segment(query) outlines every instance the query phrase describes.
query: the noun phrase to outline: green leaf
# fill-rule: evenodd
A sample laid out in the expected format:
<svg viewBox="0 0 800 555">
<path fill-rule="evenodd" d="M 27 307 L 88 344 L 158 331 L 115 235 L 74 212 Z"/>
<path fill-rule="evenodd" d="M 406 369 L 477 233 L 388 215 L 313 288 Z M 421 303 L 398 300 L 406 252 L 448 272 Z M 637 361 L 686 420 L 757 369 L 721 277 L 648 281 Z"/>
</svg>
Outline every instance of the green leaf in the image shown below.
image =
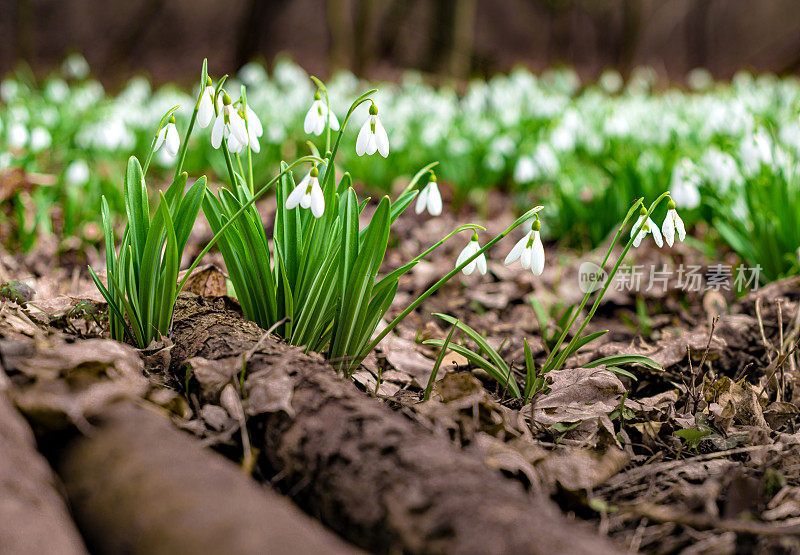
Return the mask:
<svg viewBox="0 0 800 555">
<path fill-rule="evenodd" d="M 638 364 L 655 371 L 663 371 L 663 367 L 658 363 L 650 358 L 642 355 L 630 354 L 620 354 L 601 358 L 584 365 L 585 368 L 594 368 L 601 365 L 612 366 L 618 366 L 626 364 Z"/>
</svg>

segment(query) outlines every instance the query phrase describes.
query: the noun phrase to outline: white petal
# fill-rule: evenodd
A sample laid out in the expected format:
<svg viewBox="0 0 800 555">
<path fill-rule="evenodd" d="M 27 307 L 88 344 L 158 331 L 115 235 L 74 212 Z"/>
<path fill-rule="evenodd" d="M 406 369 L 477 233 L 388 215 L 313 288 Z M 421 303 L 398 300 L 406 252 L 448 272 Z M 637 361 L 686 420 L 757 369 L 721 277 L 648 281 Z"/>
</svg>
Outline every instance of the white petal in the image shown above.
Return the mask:
<svg viewBox="0 0 800 555">
<path fill-rule="evenodd" d="M 647 223 L 653 236 L 655 242 L 659 248 L 663 247 L 664 242 L 663 241 L 660 229 L 649 217 Z"/>
<path fill-rule="evenodd" d="M 244 120 L 234 110 L 230 110 L 230 128 L 231 132 L 236 138 L 241 145 L 247 144 L 248 140 L 247 129 Z"/>
<path fill-rule="evenodd" d="M 370 132 L 367 136 L 366 154 L 370 155 L 374 154 L 377 150 L 377 144 L 376 137 L 374 133 Z"/>
<path fill-rule="evenodd" d="M 306 180 L 304 180 L 294 188 L 287 198 L 285 205 L 285 209 L 289 210 L 293 209 L 299 205 L 301 200 L 305 193 L 306 185 Z"/>
<path fill-rule="evenodd" d="M 319 136 L 322 135 L 325 129 L 325 119 L 321 116 L 318 113 L 315 117 L 315 122 L 313 131 L 315 135 Z"/>
<path fill-rule="evenodd" d="M 532 258 L 533 254 L 531 248 L 527 247 L 527 243 L 521 254 L 520 260 L 521 266 L 525 269 L 530 269 L 532 262 Z"/>
<path fill-rule="evenodd" d="M 332 131 L 337 131 L 340 129 L 340 125 L 339 121 L 336 116 L 331 109 L 330 111 L 329 109 L 329 124 Z"/>
<path fill-rule="evenodd" d="M 507 256 L 504 262 L 505 265 L 509 265 L 519 259 L 525 249 L 529 238 L 529 234 L 527 234 L 516 243 Z"/>
<path fill-rule="evenodd" d="M 311 211 L 314 217 L 319 218 L 323 216 L 325 205 L 324 196 L 321 187 L 316 179 L 312 186 L 311 195 Z"/>
<path fill-rule="evenodd" d="M 638 248 L 641 243 L 645 236 L 646 238 L 647 233 L 643 228 L 636 236 L 632 244 L 636 248 Z"/>
<path fill-rule="evenodd" d="M 158 132 L 158 133 L 154 149 L 154 151 L 158 151 L 164 142 L 165 141 L 166 133 L 166 127 L 162 127 Z"/>
<path fill-rule="evenodd" d="M 248 128 L 254 133 L 256 137 L 261 137 L 263 133 L 263 127 L 261 122 L 259 118 L 248 104 L 246 112 Z"/>
<path fill-rule="evenodd" d="M 415 207 L 416 214 L 421 214 L 425 209 L 427 205 L 428 201 L 429 187 L 427 186 L 421 190 L 418 195 Z"/>
<path fill-rule="evenodd" d="M 256 154 L 260 152 L 260 143 L 258 137 L 255 137 L 251 135 L 249 143 L 249 145 L 252 151 Z"/>
<path fill-rule="evenodd" d="M 363 156 L 366 151 L 367 144 L 371 135 L 369 119 L 362 126 L 358 134 L 356 144 L 356 152 L 358 156 Z"/>
<path fill-rule="evenodd" d="M 375 134 L 374 134 L 377 145 L 377 150 L 385 159 L 388 155 L 389 151 L 389 145 L 388 136 L 385 130 L 378 117 L 375 115 Z"/>
<path fill-rule="evenodd" d="M 198 125 L 202 128 L 206 128 L 211 122 L 214 117 L 214 108 L 212 98 L 214 89 L 208 86 L 204 91 L 199 104 L 197 118 Z"/>
<path fill-rule="evenodd" d="M 531 270 L 534 276 L 538 276 L 542 274 L 545 262 L 545 255 L 542 242 L 538 230 L 534 234 L 534 240 L 531 248 L 532 252 Z"/>
<path fill-rule="evenodd" d="M 678 233 L 678 237 L 681 242 L 683 242 L 686 236 L 686 232 L 685 230 L 684 223 L 676 211 L 675 216 L 675 227 Z"/>
<path fill-rule="evenodd" d="M 440 193 L 437 185 L 435 182 L 431 182 L 428 186 L 429 190 L 430 189 L 427 201 L 427 205 L 429 213 L 433 216 L 437 216 L 441 214 L 442 210 L 442 201 Z"/>
<path fill-rule="evenodd" d="M 315 107 L 315 103 L 312 103 L 312 105 L 309 109 L 305 117 L 304 122 L 304 132 L 307 134 L 311 134 L 315 127 L 315 117 L 317 113 Z"/>
<path fill-rule="evenodd" d="M 224 118 L 221 112 L 217 117 L 212 129 L 211 138 L 211 143 L 214 149 L 219 149 L 223 136 L 224 132 Z"/>
<path fill-rule="evenodd" d="M 473 242 L 471 240 L 464 248 L 459 255 L 456 261 L 456 267 L 460 266 L 465 261 L 474 254 L 473 246 Z"/>
<path fill-rule="evenodd" d="M 675 223 L 673 214 L 674 210 L 668 210 L 667 215 L 662 225 L 662 230 L 663 236 L 668 246 L 673 247 L 675 228 Z"/>
<path fill-rule="evenodd" d="M 487 262 L 484 254 L 483 253 L 476 259 L 478 271 L 484 276 L 487 272 Z"/>
<path fill-rule="evenodd" d="M 180 140 L 178 132 L 176 128 L 175 124 L 170 123 L 167 127 L 166 134 L 166 148 L 168 153 L 173 157 L 177 156 L 180 146 Z"/>
<path fill-rule="evenodd" d="M 631 237 L 634 237 L 634 235 L 637 231 L 644 220 L 645 216 L 644 215 L 640 215 L 636 222 L 633 226 L 631 230 Z M 638 244 L 634 242 L 634 247 L 638 246 Z"/>
</svg>

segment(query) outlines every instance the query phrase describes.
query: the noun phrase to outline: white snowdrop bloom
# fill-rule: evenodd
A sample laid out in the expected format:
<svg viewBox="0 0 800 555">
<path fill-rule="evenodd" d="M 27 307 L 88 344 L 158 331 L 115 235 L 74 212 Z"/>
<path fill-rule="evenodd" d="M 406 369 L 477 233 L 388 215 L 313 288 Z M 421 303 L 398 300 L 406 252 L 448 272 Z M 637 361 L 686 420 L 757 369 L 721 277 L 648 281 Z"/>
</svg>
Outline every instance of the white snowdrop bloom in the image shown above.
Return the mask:
<svg viewBox="0 0 800 555">
<path fill-rule="evenodd" d="M 64 102 L 69 95 L 69 87 L 63 79 L 58 78 L 54 78 L 49 80 L 45 88 L 44 93 L 48 100 L 59 104 Z"/>
<path fill-rule="evenodd" d="M 64 178 L 67 183 L 73 185 L 82 185 L 88 182 L 90 178 L 90 170 L 87 163 L 81 159 L 77 159 L 69 164 L 64 174 Z"/>
<path fill-rule="evenodd" d="M 2 152 L 0 155 L 0 170 L 10 167 L 13 158 L 10 152 Z"/>
<path fill-rule="evenodd" d="M 18 123 L 14 123 L 8 127 L 8 135 L 7 140 L 10 147 L 18 149 L 25 147 L 28 142 L 29 136 L 27 128 L 23 125 Z"/>
<path fill-rule="evenodd" d="M 715 185 L 720 192 L 724 194 L 730 189 L 731 185 L 738 185 L 742 183 L 742 177 L 736 161 L 730 154 L 723 152 L 716 147 L 712 147 L 706 151 L 703 157 L 703 164 L 710 181 Z"/>
<path fill-rule="evenodd" d="M 700 180 L 693 165 L 690 160 L 683 158 L 675 167 L 672 174 L 670 186 L 670 192 L 671 196 L 675 201 L 676 205 L 686 209 L 693 209 L 699 206 L 700 200 L 699 184 Z"/>
<path fill-rule="evenodd" d="M 477 234 L 473 233 L 471 240 L 458 256 L 456 263 L 456 267 L 458 267 L 480 250 Z M 482 275 L 485 275 L 487 271 L 487 264 L 486 259 L 483 253 L 481 254 L 465 266 L 462 271 L 466 275 L 470 275 L 475 271 L 476 267 Z"/>
<path fill-rule="evenodd" d="M 52 138 L 49 132 L 44 127 L 36 127 L 31 131 L 30 140 L 30 149 L 34 152 L 40 152 L 50 147 L 52 143 Z"/>
<path fill-rule="evenodd" d="M 180 138 L 175 123 L 174 117 L 170 117 L 169 122 L 158 131 L 154 151 L 158 151 L 162 145 L 166 145 L 166 152 L 173 158 L 177 156 L 180 146 Z"/>
<path fill-rule="evenodd" d="M 62 65 L 62 71 L 70 77 L 78 79 L 85 79 L 89 74 L 90 68 L 85 58 L 80 53 L 72 53 L 64 61 Z"/>
<path fill-rule="evenodd" d="M 748 177 L 752 177 L 760 171 L 762 164 L 770 164 L 772 161 L 772 148 L 771 141 L 764 131 L 760 129 L 755 132 L 745 137 L 740 144 L 739 157 L 743 173 Z"/>
<path fill-rule="evenodd" d="M 264 134 L 263 126 L 258 116 L 248 103 L 245 111 L 247 131 L 248 133 L 248 141 L 249 146 L 254 153 L 260 153 L 260 147 L 259 138 Z"/>
<path fill-rule="evenodd" d="M 542 175 L 546 177 L 554 177 L 558 174 L 560 167 L 557 156 L 551 147 L 546 143 L 540 143 L 537 147 L 534 156 L 534 160 Z"/>
<path fill-rule="evenodd" d="M 700 91 L 708 89 L 713 85 L 713 76 L 707 69 L 700 67 L 690 71 L 687 77 L 687 82 L 690 88 L 695 91 Z"/>
<path fill-rule="evenodd" d="M 215 114 L 214 103 L 214 96 L 215 90 L 211 83 L 211 79 L 207 77 L 207 82 L 205 87 L 204 87 L 198 107 L 197 119 L 198 125 L 202 128 L 206 128 L 214 118 Z"/>
<path fill-rule="evenodd" d="M 518 242 L 514 246 L 504 261 L 505 265 L 509 265 L 519 259 L 523 268 L 530 269 L 535 276 L 541 275 L 543 271 L 545 260 L 545 255 L 543 245 L 540 236 L 540 232 L 541 224 L 538 218 L 532 222 L 531 230 Z"/>
<path fill-rule="evenodd" d="M 322 217 L 325 207 L 325 202 L 323 193 L 319 183 L 319 172 L 316 165 L 300 182 L 292 191 L 287 198 L 285 204 L 285 208 L 289 210 L 293 209 L 299 205 L 303 209 L 311 209 L 312 215 L 316 218 Z"/>
<path fill-rule="evenodd" d="M 388 156 L 389 150 L 388 136 L 378 116 L 378 109 L 374 103 L 370 105 L 369 116 L 361 128 L 357 137 L 356 146 L 356 151 L 357 155 L 362 156 L 365 154 L 372 155 L 377 151 L 385 158 Z"/>
<path fill-rule="evenodd" d="M 438 187 L 435 175 L 431 172 L 429 182 L 420 192 L 417 198 L 415 209 L 416 214 L 420 214 L 427 209 L 431 216 L 437 216 L 441 214 L 442 210 L 442 199 Z"/>
<path fill-rule="evenodd" d="M 623 79 L 618 71 L 611 69 L 606 69 L 601 75 L 598 82 L 605 92 L 611 94 L 615 94 L 619 92 L 623 85 Z"/>
<path fill-rule="evenodd" d="M 16 98 L 19 93 L 21 88 L 18 82 L 10 78 L 7 78 L 0 82 L 0 99 L 6 103 L 9 104 Z"/>
<path fill-rule="evenodd" d="M 521 156 L 516 162 L 513 175 L 515 183 L 522 184 L 530 183 L 539 176 L 539 170 L 533 160 L 530 156 Z"/>
<path fill-rule="evenodd" d="M 240 115 L 238 111 L 232 104 L 229 95 L 223 91 L 222 96 L 222 106 L 216 118 L 215 122 L 212 128 L 211 141 L 213 148 L 218 149 L 221 144 L 223 139 L 230 141 L 231 136 L 235 138 L 234 145 L 241 151 L 242 146 L 248 144 L 248 133 L 244 120 Z M 231 146 L 229 143 L 229 151 Z"/>
<path fill-rule="evenodd" d="M 679 241 L 683 242 L 686 235 L 684 224 L 677 212 L 675 203 L 674 203 L 671 198 L 668 204 L 668 209 L 666 217 L 662 225 L 662 231 L 664 239 L 670 248 L 672 247 L 674 242 L 675 234 L 677 232 Z"/>
<path fill-rule="evenodd" d="M 647 217 L 647 211 L 642 207 L 639 217 L 631 230 L 631 236 L 634 237 L 633 246 L 638 248 L 644 238 L 651 232 L 655 242 L 659 248 L 663 246 L 663 241 L 661 233 L 658 227 L 651 218 Z M 643 225 L 637 234 L 636 232 L 640 225 Z"/>
<path fill-rule="evenodd" d="M 337 131 L 341 128 L 339 122 L 333 111 L 328 108 L 325 103 L 320 97 L 319 90 L 315 94 L 315 98 L 304 119 L 304 129 L 305 133 L 319 136 L 324 132 L 326 123 L 326 112 L 331 131 Z"/>
</svg>

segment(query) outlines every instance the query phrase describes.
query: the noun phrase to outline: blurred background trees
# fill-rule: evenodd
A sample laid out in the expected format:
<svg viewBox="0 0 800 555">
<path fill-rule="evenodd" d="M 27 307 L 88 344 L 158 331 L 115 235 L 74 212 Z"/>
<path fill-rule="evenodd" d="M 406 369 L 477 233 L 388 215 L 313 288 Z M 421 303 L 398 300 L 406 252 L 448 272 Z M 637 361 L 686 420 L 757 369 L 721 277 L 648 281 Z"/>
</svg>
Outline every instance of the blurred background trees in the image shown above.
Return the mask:
<svg viewBox="0 0 800 555">
<path fill-rule="evenodd" d="M 71 51 L 81 51 L 101 78 L 109 82 L 145 70 L 157 81 L 193 79 L 199 58 L 207 55 L 214 72 L 233 71 L 252 58 L 272 61 L 277 54 L 286 53 L 311 72 L 326 75 L 336 68 L 347 68 L 366 77 L 390 77 L 405 68 L 417 68 L 435 77 L 462 78 L 507 70 L 516 63 L 523 63 L 536 70 L 563 64 L 574 66 L 583 77 L 594 77 L 607 67 L 616 67 L 624 74 L 636 65 L 651 64 L 661 75 L 680 81 L 693 67 L 707 67 L 715 77 L 726 78 L 742 67 L 782 73 L 800 70 L 800 10 L 795 0 L 244 0 L 0 0 L 0 74 L 10 70 L 23 60 L 37 72 L 52 69 Z"/>
</svg>

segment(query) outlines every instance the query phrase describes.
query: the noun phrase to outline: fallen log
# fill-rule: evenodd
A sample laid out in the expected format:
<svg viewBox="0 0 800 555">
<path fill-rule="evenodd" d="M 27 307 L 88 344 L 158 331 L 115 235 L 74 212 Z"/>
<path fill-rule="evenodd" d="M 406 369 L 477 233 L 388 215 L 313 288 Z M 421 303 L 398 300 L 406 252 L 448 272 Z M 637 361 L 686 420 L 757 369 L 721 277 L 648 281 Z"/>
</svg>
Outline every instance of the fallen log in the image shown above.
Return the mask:
<svg viewBox="0 0 800 555">
<path fill-rule="evenodd" d="M 351 383 L 338 377 L 327 362 L 265 336 L 265 332 L 227 307 L 223 298 L 212 303 L 192 295 L 182 295 L 178 302 L 173 329 L 172 370 L 182 377 L 185 362 L 218 365 L 221 374 L 236 372 L 244 355 L 247 359 L 245 393 L 269 396 L 271 376 L 280 375 L 282 388 L 288 375 L 293 389 L 289 410 L 270 411 L 250 419 L 250 438 L 264 452 L 260 465 L 264 474 L 273 478 L 301 507 L 352 542 L 373 552 L 442 553 L 617 553 L 610 542 L 567 518 L 546 497 L 527 493 L 520 484 L 485 466 L 477 456 L 467 453 L 357 390 Z"/>
<path fill-rule="evenodd" d="M 356 551 L 293 506 L 286 498 L 261 487 L 227 460 L 203 447 L 188 435 L 176 429 L 166 417 L 127 401 L 109 409 L 93 423 L 96 427 L 92 435 L 73 438 L 55 457 L 55 465 L 64 482 L 78 523 L 91 549 L 100 553 L 152 554 L 224 554 L 300 553 L 317 555 L 321 553 L 352 553 Z"/>
<path fill-rule="evenodd" d="M 54 474 L 44 457 L 38 452 L 33 434 L 23 417 L 14 409 L 4 393 L 0 389 L 0 552 L 27 555 L 51 553 L 74 555 L 86 553 L 86 549 L 64 501 L 58 491 Z"/>
</svg>

